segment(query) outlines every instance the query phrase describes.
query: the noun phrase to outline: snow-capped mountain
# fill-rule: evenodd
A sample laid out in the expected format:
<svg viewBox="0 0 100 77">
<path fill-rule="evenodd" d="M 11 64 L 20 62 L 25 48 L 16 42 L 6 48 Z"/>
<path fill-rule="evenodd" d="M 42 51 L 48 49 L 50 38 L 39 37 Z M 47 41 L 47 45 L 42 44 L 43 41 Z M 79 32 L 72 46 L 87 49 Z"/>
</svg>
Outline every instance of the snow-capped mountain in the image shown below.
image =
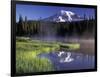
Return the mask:
<svg viewBox="0 0 100 77">
<path fill-rule="evenodd" d="M 61 10 L 61 11 L 47 18 L 43 19 L 45 21 L 58 22 L 66 22 L 79 21 L 83 20 L 83 18 L 71 11 Z"/>
</svg>

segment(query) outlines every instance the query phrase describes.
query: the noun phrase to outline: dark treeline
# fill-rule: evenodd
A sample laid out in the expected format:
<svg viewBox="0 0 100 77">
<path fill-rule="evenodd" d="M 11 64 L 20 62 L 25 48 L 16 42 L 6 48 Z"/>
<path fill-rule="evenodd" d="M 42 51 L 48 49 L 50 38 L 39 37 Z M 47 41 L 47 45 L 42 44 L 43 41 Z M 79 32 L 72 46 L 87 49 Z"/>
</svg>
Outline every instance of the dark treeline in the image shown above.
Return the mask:
<svg viewBox="0 0 100 77">
<path fill-rule="evenodd" d="M 19 36 L 30 36 L 28 37 L 33 36 L 61 36 L 59 37 L 73 36 L 88 37 L 94 37 L 95 31 L 94 32 L 95 28 L 95 24 L 96 22 L 95 20 L 91 18 L 87 20 L 88 19 L 85 19 L 82 21 L 66 22 L 45 22 L 40 20 L 36 21 L 32 20 L 34 21 L 30 20 L 29 19 L 28 21 L 26 16 L 24 22 L 23 19 L 20 15 L 19 20 L 20 21 L 16 23 L 17 27 L 16 25 L 16 35 Z"/>
</svg>

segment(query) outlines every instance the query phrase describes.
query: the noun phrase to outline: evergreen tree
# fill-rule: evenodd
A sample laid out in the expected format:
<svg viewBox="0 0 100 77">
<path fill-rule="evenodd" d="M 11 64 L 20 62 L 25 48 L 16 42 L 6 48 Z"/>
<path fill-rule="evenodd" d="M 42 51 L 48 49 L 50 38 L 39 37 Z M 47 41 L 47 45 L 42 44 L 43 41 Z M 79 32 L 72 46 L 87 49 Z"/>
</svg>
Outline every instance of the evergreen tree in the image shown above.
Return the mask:
<svg viewBox="0 0 100 77">
<path fill-rule="evenodd" d="M 84 20 L 86 20 L 86 14 L 84 14 Z"/>
<path fill-rule="evenodd" d="M 22 36 L 24 31 L 23 30 L 24 23 L 23 25 L 23 19 L 21 15 L 20 15 L 18 24 L 17 25 L 17 35 L 21 36 L 21 34 Z"/>
<path fill-rule="evenodd" d="M 25 20 L 24 24 L 25 22 L 24 27 L 25 34 L 27 34 L 28 30 L 27 29 L 28 25 L 27 20 L 27 16 L 25 16 Z"/>
</svg>

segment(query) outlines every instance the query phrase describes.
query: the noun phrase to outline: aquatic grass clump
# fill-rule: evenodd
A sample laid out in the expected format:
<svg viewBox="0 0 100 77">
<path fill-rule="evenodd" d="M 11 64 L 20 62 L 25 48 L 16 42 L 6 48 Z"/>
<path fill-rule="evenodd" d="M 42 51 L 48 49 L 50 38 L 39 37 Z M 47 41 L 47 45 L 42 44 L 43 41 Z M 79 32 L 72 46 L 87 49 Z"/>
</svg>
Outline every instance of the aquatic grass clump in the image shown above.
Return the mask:
<svg viewBox="0 0 100 77">
<path fill-rule="evenodd" d="M 38 72 L 49 71 L 53 71 L 53 67 L 51 63 L 48 59 L 44 58 L 38 58 L 36 55 L 36 53 L 32 54 L 34 52 L 28 52 L 30 53 L 24 52 L 24 54 L 17 55 L 16 62 L 16 72 L 19 73 L 27 73 Z"/>
<path fill-rule="evenodd" d="M 39 53 L 35 51 L 29 51 L 27 52 L 23 51 L 20 51 L 16 52 L 16 72 L 19 73 L 29 73 L 34 72 L 47 71 L 53 71 L 53 67 L 51 63 L 48 59 L 44 58 L 40 58 L 36 56 L 39 54 Z"/>
<path fill-rule="evenodd" d="M 48 53 L 58 51 L 62 48 L 65 48 L 66 50 L 73 49 L 71 50 L 78 49 L 79 49 L 80 45 L 78 44 L 66 44 L 58 42 L 44 42 L 43 40 L 43 42 L 39 40 L 34 40 L 27 38 L 26 40 L 23 36 L 23 38 L 16 38 L 16 73 L 27 73 L 40 72 L 49 71 L 53 71 L 54 69 L 54 67 L 50 60 L 46 58 L 42 58 L 38 57 L 39 54 Z M 62 46 L 64 47 L 61 47 Z"/>
<path fill-rule="evenodd" d="M 51 62 L 52 61 L 50 61 L 46 58 L 39 58 L 38 56 L 40 53 L 45 53 L 41 51 L 44 49 L 43 48 L 43 47 L 40 46 L 42 45 L 32 43 L 31 41 L 31 44 L 29 40 L 29 42 L 27 41 L 28 42 L 24 41 L 25 42 L 21 41 L 18 41 L 17 39 L 16 44 L 16 73 L 27 73 L 38 72 L 49 71 L 53 71 L 54 69 L 53 70 L 53 66 Z M 47 48 L 43 50 L 46 52 L 49 51 L 49 48 Z"/>
<path fill-rule="evenodd" d="M 80 44 L 77 43 L 73 44 L 65 44 L 61 43 L 60 45 L 60 49 L 71 50 L 79 50 L 80 48 Z"/>
</svg>

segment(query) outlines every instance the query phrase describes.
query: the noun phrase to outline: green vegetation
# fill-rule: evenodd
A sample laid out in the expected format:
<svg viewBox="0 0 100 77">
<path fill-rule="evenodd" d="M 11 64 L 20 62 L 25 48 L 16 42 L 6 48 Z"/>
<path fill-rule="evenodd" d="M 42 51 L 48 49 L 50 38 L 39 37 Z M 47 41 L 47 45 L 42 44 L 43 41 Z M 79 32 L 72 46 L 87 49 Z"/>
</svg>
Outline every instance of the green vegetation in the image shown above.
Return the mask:
<svg viewBox="0 0 100 77">
<path fill-rule="evenodd" d="M 61 49 L 70 50 L 76 50 L 80 48 L 80 44 L 76 43 L 77 44 L 60 44 Z"/>
<path fill-rule="evenodd" d="M 39 58 L 38 55 L 42 53 L 47 53 L 60 50 L 61 49 L 60 47 L 61 45 L 65 47 L 63 48 L 66 48 L 66 50 L 69 49 L 76 50 L 74 49 L 79 49 L 80 47 L 80 45 L 78 44 L 63 44 L 59 42 L 45 42 L 37 40 L 32 40 L 28 38 L 16 38 L 16 72 L 19 73 L 26 73 L 35 72 L 39 72 L 43 71 L 41 72 L 45 71 L 43 72 L 48 71 L 53 71 L 54 69 L 52 64 L 50 60 L 46 58 Z"/>
<path fill-rule="evenodd" d="M 43 71 L 41 72 L 45 71 L 49 71 L 53 70 L 53 67 L 49 60 L 45 58 L 41 58 L 41 59 L 36 56 L 36 52 L 34 53 L 31 51 L 26 52 L 20 51 L 22 52 L 17 52 L 16 63 L 16 72 L 19 73 L 26 73 L 35 72 L 39 72 Z"/>
</svg>

